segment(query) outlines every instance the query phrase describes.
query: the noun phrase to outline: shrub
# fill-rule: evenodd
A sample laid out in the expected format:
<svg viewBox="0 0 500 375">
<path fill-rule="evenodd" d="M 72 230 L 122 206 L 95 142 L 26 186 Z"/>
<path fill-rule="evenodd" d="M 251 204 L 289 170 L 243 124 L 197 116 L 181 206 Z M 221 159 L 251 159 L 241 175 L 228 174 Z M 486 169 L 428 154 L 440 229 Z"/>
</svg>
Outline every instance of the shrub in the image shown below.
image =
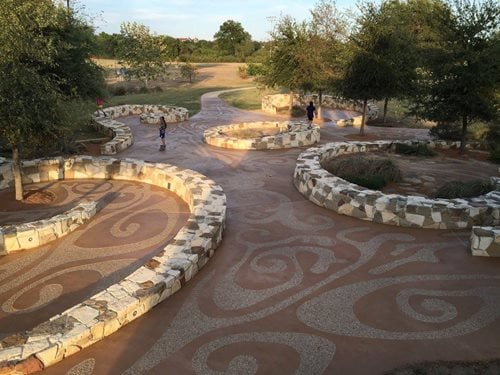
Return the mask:
<svg viewBox="0 0 500 375">
<path fill-rule="evenodd" d="M 374 190 L 379 190 L 383 188 L 387 183 L 385 179 L 382 175 L 360 175 L 358 176 L 352 175 L 342 177 L 346 180 L 352 183 Z"/>
<path fill-rule="evenodd" d="M 433 150 L 429 148 L 426 144 L 420 144 L 420 143 L 415 145 L 401 144 L 397 143 L 395 148 L 395 152 L 399 154 L 407 155 L 422 156 L 435 156 L 437 153 Z"/>
<path fill-rule="evenodd" d="M 243 66 L 239 66 L 238 69 L 238 73 L 239 77 L 243 79 L 247 79 L 248 78 L 248 74 L 247 67 Z"/>
<path fill-rule="evenodd" d="M 491 124 L 485 136 L 485 139 L 487 144 L 489 148 L 493 150 L 498 149 L 500 149 L 499 144 L 500 146 L 500 125 L 498 124 Z"/>
<path fill-rule="evenodd" d="M 437 191 L 435 195 L 436 198 L 444 198 L 448 199 L 463 198 L 467 198 L 479 196 L 487 193 L 493 190 L 493 187 L 490 181 L 473 180 L 475 181 L 461 182 L 463 181 L 454 181 L 448 182 L 441 186 Z"/>
<path fill-rule="evenodd" d="M 461 128 L 457 124 L 443 123 L 439 123 L 439 124 L 430 129 L 429 133 L 432 138 L 443 140 L 455 141 L 459 141 L 461 138 Z"/>
<path fill-rule="evenodd" d="M 498 147 L 496 148 L 491 150 L 489 156 L 489 160 L 497 164 L 500 164 L 500 147 Z"/>
<path fill-rule="evenodd" d="M 163 92 L 163 91 L 162 87 L 158 86 L 156 86 L 151 90 L 154 92 L 158 92 L 156 93 L 162 92 Z"/>
<path fill-rule="evenodd" d="M 127 89 L 123 86 L 118 86 L 111 88 L 111 94 L 115 96 L 123 96 L 127 94 Z"/>
<path fill-rule="evenodd" d="M 264 74 L 265 73 L 265 69 L 262 64 L 249 63 L 246 68 L 246 71 L 249 76 L 259 76 Z"/>
<path fill-rule="evenodd" d="M 292 108 L 292 114 L 291 112 L 292 117 L 301 117 L 305 115 L 305 109 L 299 106 L 294 105 Z"/>
<path fill-rule="evenodd" d="M 150 90 L 146 87 L 145 86 L 141 86 L 139 90 L 139 93 L 143 94 L 148 93 L 149 93 Z"/>
<path fill-rule="evenodd" d="M 387 158 L 383 158 L 371 156 L 359 155 L 352 156 L 334 159 L 323 163 L 322 166 L 331 173 L 350 182 L 373 189 L 380 189 L 390 182 L 401 180 L 401 171 L 392 159 Z"/>
</svg>

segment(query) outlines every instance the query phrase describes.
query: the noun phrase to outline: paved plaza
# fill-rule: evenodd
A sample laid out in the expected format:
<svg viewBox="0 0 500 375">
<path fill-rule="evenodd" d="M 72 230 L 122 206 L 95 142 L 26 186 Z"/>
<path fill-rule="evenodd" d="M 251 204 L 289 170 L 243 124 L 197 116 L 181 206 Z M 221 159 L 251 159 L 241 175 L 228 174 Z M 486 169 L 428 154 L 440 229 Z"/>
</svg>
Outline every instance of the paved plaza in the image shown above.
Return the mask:
<svg viewBox="0 0 500 375">
<path fill-rule="evenodd" d="M 113 374 L 379 374 L 409 363 L 438 360 L 480 360 L 498 358 L 500 351 L 500 258 L 471 257 L 469 246 L 470 231 L 412 229 L 376 224 L 337 214 L 307 201 L 293 186 L 292 177 L 297 157 L 306 148 L 266 151 L 243 151 L 214 148 L 203 143 L 201 134 L 209 127 L 247 121 L 270 121 L 284 118 L 228 107 L 214 92 L 202 96 L 202 110 L 186 122 L 167 126 L 167 152 L 159 152 L 158 126 L 141 124 L 138 116 L 122 118 L 134 133 L 134 145 L 116 157 L 168 163 L 200 172 L 222 186 L 227 197 L 227 225 L 222 243 L 206 266 L 178 292 L 116 333 L 45 370 L 44 374 L 90 375 Z M 166 244 L 157 239 L 172 238 L 188 217 L 188 206 L 173 194 L 149 185 L 124 181 L 69 181 L 57 182 L 61 205 L 70 205 L 77 196 L 87 194 L 109 200 L 109 204 L 91 221 L 73 233 L 49 245 L 0 259 L 0 334 L 4 336 L 34 326 L 122 278 Z M 367 128 L 367 135 L 384 139 L 427 139 L 427 129 Z M 333 122 L 321 123 L 321 143 L 346 140 L 360 129 L 336 127 Z M 327 114 L 329 118 L 340 118 L 349 114 L 338 111 Z"/>
</svg>

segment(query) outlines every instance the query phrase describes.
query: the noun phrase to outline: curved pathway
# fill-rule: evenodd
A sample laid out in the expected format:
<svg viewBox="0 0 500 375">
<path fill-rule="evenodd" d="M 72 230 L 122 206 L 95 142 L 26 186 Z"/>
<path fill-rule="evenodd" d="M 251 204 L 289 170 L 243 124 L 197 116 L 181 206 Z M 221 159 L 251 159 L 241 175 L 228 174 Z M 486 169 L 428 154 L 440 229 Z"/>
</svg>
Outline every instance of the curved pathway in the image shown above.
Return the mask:
<svg viewBox="0 0 500 375">
<path fill-rule="evenodd" d="M 104 340 L 44 371 L 48 374 L 208 374 L 217 373 L 322 374 L 379 374 L 406 363 L 427 360 L 476 360 L 497 357 L 500 350 L 500 259 L 471 258 L 468 248 L 468 231 L 440 231 L 389 227 L 342 216 L 306 201 L 292 185 L 292 175 L 300 149 L 268 151 L 242 151 L 213 148 L 202 143 L 202 133 L 207 127 L 245 121 L 272 120 L 271 116 L 229 108 L 213 92 L 202 97 L 202 111 L 187 122 L 167 126 L 167 152 L 160 154 L 156 127 L 141 125 L 136 117 L 124 119 L 134 132 L 135 144 L 119 156 L 166 162 L 196 170 L 221 184 L 227 196 L 228 213 L 225 237 L 214 258 L 180 291 L 145 315 Z M 358 133 L 358 129 L 336 127 L 330 122 L 322 125 L 322 141 L 344 140 L 346 135 Z M 425 138 L 427 131 L 367 128 L 368 133 L 380 133 L 387 138 Z"/>
</svg>

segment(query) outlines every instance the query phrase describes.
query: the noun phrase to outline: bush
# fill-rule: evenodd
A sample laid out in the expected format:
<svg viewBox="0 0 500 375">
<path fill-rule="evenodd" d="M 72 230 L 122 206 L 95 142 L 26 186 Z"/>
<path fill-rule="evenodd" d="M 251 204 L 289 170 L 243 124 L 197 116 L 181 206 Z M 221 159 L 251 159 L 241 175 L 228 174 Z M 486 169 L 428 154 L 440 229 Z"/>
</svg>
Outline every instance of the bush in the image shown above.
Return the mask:
<svg viewBox="0 0 500 375">
<path fill-rule="evenodd" d="M 346 180 L 352 183 L 374 190 L 379 190 L 386 186 L 387 183 L 385 179 L 382 175 L 361 175 L 357 176 L 351 175 L 342 177 Z"/>
<path fill-rule="evenodd" d="M 489 156 L 489 160 L 497 164 L 500 164 L 500 147 L 498 147 L 496 148 L 491 150 Z"/>
<path fill-rule="evenodd" d="M 145 86 L 141 86 L 139 89 L 139 93 L 143 94 L 148 93 L 149 93 L 150 90 L 146 87 Z"/>
<path fill-rule="evenodd" d="M 455 141 L 459 141 L 461 138 L 461 127 L 456 124 L 444 123 L 440 123 L 434 127 L 430 129 L 429 133 L 432 138 L 443 140 Z"/>
<path fill-rule="evenodd" d="M 158 92 L 156 93 L 162 92 L 163 92 L 163 91 L 162 87 L 158 86 L 156 86 L 151 90 L 154 92 Z"/>
<path fill-rule="evenodd" d="M 305 115 L 305 109 L 299 106 L 294 105 L 292 108 L 292 114 L 291 112 L 292 117 L 301 117 Z"/>
<path fill-rule="evenodd" d="M 112 88 L 111 87 L 110 91 L 112 95 L 117 96 L 123 96 L 127 94 L 127 89 L 123 86 L 116 86 Z"/>
<path fill-rule="evenodd" d="M 437 153 L 433 150 L 429 148 L 426 144 L 420 144 L 420 143 L 415 145 L 401 144 L 396 144 L 395 151 L 396 153 L 405 155 L 422 156 L 435 156 Z"/>
<path fill-rule="evenodd" d="M 436 198 L 454 199 L 457 198 L 467 198 L 479 196 L 487 193 L 493 190 L 493 187 L 490 181 L 473 180 L 475 181 L 468 181 L 470 182 L 454 181 L 448 182 L 441 186 L 437 191 L 435 195 Z"/>
<path fill-rule="evenodd" d="M 243 79 L 247 79 L 248 77 L 247 67 L 243 66 L 239 66 L 238 69 L 238 73 L 239 77 Z"/>
<path fill-rule="evenodd" d="M 331 173 L 348 181 L 371 189 L 381 189 L 388 183 L 393 181 L 396 182 L 401 180 L 401 171 L 392 159 L 361 155 L 352 156 L 335 159 L 322 163 L 323 168 Z"/>
<path fill-rule="evenodd" d="M 500 149 L 499 144 L 500 146 L 500 125 L 498 124 L 491 124 L 485 136 L 485 141 L 489 148 L 493 150 L 498 149 L 496 150 Z"/>
<path fill-rule="evenodd" d="M 262 64 L 249 63 L 246 68 L 246 71 L 248 75 L 253 77 L 256 76 L 260 76 L 264 74 L 265 73 L 265 69 Z"/>
</svg>

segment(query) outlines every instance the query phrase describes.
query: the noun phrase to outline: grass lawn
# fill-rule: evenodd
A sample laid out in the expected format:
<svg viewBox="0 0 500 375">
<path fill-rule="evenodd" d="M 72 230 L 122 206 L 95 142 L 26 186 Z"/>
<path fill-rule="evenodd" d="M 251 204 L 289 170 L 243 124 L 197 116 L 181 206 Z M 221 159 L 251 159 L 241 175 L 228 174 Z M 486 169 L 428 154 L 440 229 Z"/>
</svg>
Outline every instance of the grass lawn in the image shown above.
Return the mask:
<svg viewBox="0 0 500 375">
<path fill-rule="evenodd" d="M 271 94 L 279 93 L 279 91 L 273 90 L 263 90 L 256 88 L 252 89 L 238 91 L 220 94 L 220 98 L 226 101 L 230 105 L 241 109 L 248 110 L 261 110 L 261 104 L 262 96 L 266 95 Z"/>
<path fill-rule="evenodd" d="M 108 98 L 105 102 L 105 107 L 127 104 L 160 104 L 183 107 L 188 109 L 190 116 L 192 116 L 200 111 L 201 105 L 201 95 L 213 91 L 222 90 L 226 87 L 214 87 L 192 88 L 184 88 L 168 89 L 162 92 L 156 92 L 140 94 L 131 94 L 120 96 L 115 96 Z"/>
</svg>

